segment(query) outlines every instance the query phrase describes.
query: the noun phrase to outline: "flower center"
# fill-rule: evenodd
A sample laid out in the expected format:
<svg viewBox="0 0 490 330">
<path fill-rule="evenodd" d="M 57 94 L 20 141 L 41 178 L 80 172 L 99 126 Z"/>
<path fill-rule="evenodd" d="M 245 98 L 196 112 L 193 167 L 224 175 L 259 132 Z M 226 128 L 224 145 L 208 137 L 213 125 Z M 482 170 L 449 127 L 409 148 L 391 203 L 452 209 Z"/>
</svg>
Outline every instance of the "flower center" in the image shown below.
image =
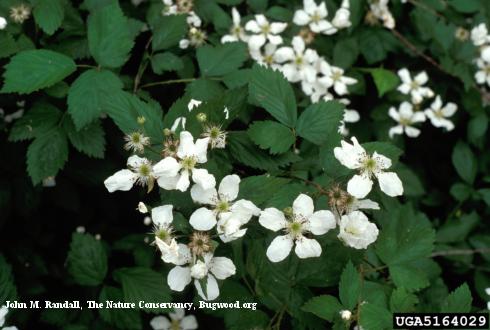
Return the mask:
<svg viewBox="0 0 490 330">
<path fill-rule="evenodd" d="M 223 212 L 227 212 L 228 211 L 230 207 L 229 203 L 225 200 L 220 200 L 217 204 L 215 210 L 219 213 Z"/>
<path fill-rule="evenodd" d="M 302 65 L 304 61 L 302 56 L 297 56 L 295 59 L 295 64 L 299 66 L 301 66 Z"/>
<path fill-rule="evenodd" d="M 343 74 L 339 71 L 334 71 L 332 75 L 332 80 L 335 81 L 339 81 L 341 79 L 342 75 Z"/>
<path fill-rule="evenodd" d="M 271 55 L 265 55 L 263 59 L 265 63 L 269 65 L 273 63 L 273 56 Z"/>
<path fill-rule="evenodd" d="M 242 30 L 241 26 L 234 26 L 236 27 L 232 28 L 232 34 L 236 36 L 239 36 L 240 35 Z"/>
<path fill-rule="evenodd" d="M 267 22 L 267 24 L 264 24 L 261 28 L 262 33 L 267 35 L 268 34 L 270 33 L 270 26 Z"/>
<path fill-rule="evenodd" d="M 186 170 L 190 170 L 194 169 L 195 166 L 197 162 L 197 160 L 195 157 L 189 156 L 190 157 L 185 157 L 181 162 L 181 166 Z"/>
<path fill-rule="evenodd" d="M 352 235 L 357 236 L 361 233 L 360 232 L 355 226 L 348 226 L 345 228 L 345 232 L 346 232 Z"/>
<path fill-rule="evenodd" d="M 133 143 L 137 144 L 141 143 L 141 135 L 142 134 L 135 132 L 131 134 L 131 139 Z"/>
<path fill-rule="evenodd" d="M 401 117 L 399 121 L 399 123 L 403 126 L 407 126 L 411 124 L 412 124 L 412 123 L 411 119 L 407 118 L 405 118 Z"/>
<path fill-rule="evenodd" d="M 319 11 L 315 11 L 313 15 L 311 17 L 311 21 L 315 23 L 318 23 L 321 19 L 321 15 L 317 12 Z"/>
<path fill-rule="evenodd" d="M 149 177 L 151 173 L 151 166 L 150 166 L 147 164 L 143 164 L 139 167 L 138 171 L 139 175 L 145 177 Z"/>
<path fill-rule="evenodd" d="M 171 323 L 170 330 L 179 330 L 181 329 L 180 322 L 179 320 L 172 320 Z"/>
<path fill-rule="evenodd" d="M 416 81 L 412 81 L 410 84 L 411 89 L 414 90 L 418 89 L 420 86 Z"/>
<path fill-rule="evenodd" d="M 219 128 L 217 127 L 212 127 L 210 130 L 210 138 L 213 139 L 217 139 L 219 136 L 221 132 Z"/>
<path fill-rule="evenodd" d="M 162 240 L 162 241 L 167 242 L 169 241 L 171 237 L 171 232 L 164 228 L 157 228 L 154 233 L 156 237 L 157 237 Z"/>
</svg>

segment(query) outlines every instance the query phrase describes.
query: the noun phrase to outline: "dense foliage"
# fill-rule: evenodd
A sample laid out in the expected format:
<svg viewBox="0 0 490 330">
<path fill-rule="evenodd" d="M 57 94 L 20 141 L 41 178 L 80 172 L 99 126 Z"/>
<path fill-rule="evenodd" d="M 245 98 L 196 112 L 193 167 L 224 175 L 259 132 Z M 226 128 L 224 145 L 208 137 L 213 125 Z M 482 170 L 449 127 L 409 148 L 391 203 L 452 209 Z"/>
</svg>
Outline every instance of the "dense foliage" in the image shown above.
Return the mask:
<svg viewBox="0 0 490 330">
<path fill-rule="evenodd" d="M 0 327 L 81 329 L 173 329 L 180 324 L 185 329 L 203 328 L 250 329 L 391 329 L 393 312 L 474 312 L 486 310 L 490 292 L 490 160 L 488 130 L 490 95 L 490 39 L 486 25 L 490 20 L 489 0 L 303 0 L 1 0 L 0 5 L 0 55 L 3 77 L 0 99 L 0 155 L 0 306 L 13 301 L 82 301 L 83 309 L 0 309 Z M 212 303 L 258 303 L 231 309 L 199 308 L 183 311 L 155 303 L 194 303 L 197 308 L 200 300 Z M 85 301 L 137 303 L 134 309 L 88 308 Z"/>
</svg>

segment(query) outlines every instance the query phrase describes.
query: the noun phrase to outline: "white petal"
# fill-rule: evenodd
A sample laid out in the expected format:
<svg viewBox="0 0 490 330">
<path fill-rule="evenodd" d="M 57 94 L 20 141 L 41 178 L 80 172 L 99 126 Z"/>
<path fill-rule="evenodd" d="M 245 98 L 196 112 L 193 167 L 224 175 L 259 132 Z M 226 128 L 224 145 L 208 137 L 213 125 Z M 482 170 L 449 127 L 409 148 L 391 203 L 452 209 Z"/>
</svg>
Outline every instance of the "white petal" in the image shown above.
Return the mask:
<svg viewBox="0 0 490 330">
<path fill-rule="evenodd" d="M 193 315 L 188 315 L 181 319 L 180 326 L 182 330 L 193 330 L 198 329 L 198 324 L 195 316 Z"/>
<path fill-rule="evenodd" d="M 183 192 L 187 190 L 190 184 L 189 175 L 189 174 L 188 170 L 183 170 L 182 172 L 181 170 L 180 176 L 179 176 L 175 186 L 176 186 L 176 189 L 181 191 Z"/>
<path fill-rule="evenodd" d="M 294 36 L 296 37 L 293 37 L 292 42 L 291 42 L 295 52 L 299 54 L 301 54 L 304 52 L 305 48 L 305 44 L 304 39 L 298 36 Z"/>
<path fill-rule="evenodd" d="M 255 33 L 259 33 L 261 32 L 261 28 L 255 20 L 251 20 L 246 23 L 245 28 L 248 31 Z"/>
<path fill-rule="evenodd" d="M 209 143 L 209 137 L 205 138 L 199 139 L 197 139 L 195 145 L 195 154 L 197 158 L 197 162 L 199 163 L 203 163 L 207 162 L 207 150 Z"/>
<path fill-rule="evenodd" d="M 192 227 L 197 230 L 202 231 L 206 231 L 212 229 L 216 225 L 217 221 L 214 212 L 206 208 L 202 207 L 194 211 L 190 217 L 189 222 Z"/>
<path fill-rule="evenodd" d="M 235 274 L 236 272 L 236 268 L 231 259 L 224 257 L 213 257 L 213 259 L 211 260 L 209 268 L 212 273 L 217 279 L 222 280 L 223 280 Z"/>
<path fill-rule="evenodd" d="M 406 84 L 410 84 L 412 81 L 409 71 L 405 68 L 398 70 L 398 75 L 402 81 L 402 82 Z"/>
<path fill-rule="evenodd" d="M 238 175 L 234 174 L 232 175 L 228 175 L 223 178 L 220 184 L 218 189 L 219 195 L 220 197 L 225 199 L 228 201 L 232 201 L 236 199 L 238 195 L 239 191 L 239 188 L 240 178 Z"/>
<path fill-rule="evenodd" d="M 357 198 L 363 198 L 371 191 L 373 183 L 371 179 L 364 175 L 354 175 L 349 181 L 347 187 L 347 192 Z"/>
<path fill-rule="evenodd" d="M 182 308 L 174 308 L 174 312 L 170 312 L 169 315 L 172 320 L 182 320 L 185 314 L 185 310 Z"/>
<path fill-rule="evenodd" d="M 445 107 L 442 110 L 442 112 L 445 117 L 451 117 L 457 110 L 457 105 L 453 103 L 449 102 L 451 103 L 447 103 Z"/>
<path fill-rule="evenodd" d="M 173 216 L 172 212 L 173 208 L 173 205 L 164 205 L 158 207 L 152 208 L 151 212 L 151 216 L 152 220 L 155 225 L 162 226 L 170 224 L 173 220 Z"/>
<path fill-rule="evenodd" d="M 407 136 L 410 137 L 414 138 L 419 136 L 421 131 L 418 129 L 412 126 L 405 126 L 405 131 Z"/>
<path fill-rule="evenodd" d="M 292 208 L 295 214 L 300 214 L 305 217 L 308 217 L 313 214 L 314 210 L 314 204 L 312 198 L 307 195 L 303 194 L 301 194 L 294 200 Z"/>
<path fill-rule="evenodd" d="M 158 317 L 154 317 L 150 322 L 150 326 L 155 330 L 169 330 L 171 326 L 171 324 L 167 317 L 161 316 L 156 316 Z"/>
<path fill-rule="evenodd" d="M 293 49 L 290 47 L 282 47 L 278 49 L 277 50 L 274 54 L 274 61 L 278 63 L 282 63 L 287 61 L 291 61 L 294 60 L 294 56 L 295 57 Z"/>
<path fill-rule="evenodd" d="M 255 35 L 251 36 L 248 42 L 250 48 L 254 49 L 258 49 L 264 45 L 266 41 L 266 37 L 265 36 L 261 34 L 262 35 Z"/>
<path fill-rule="evenodd" d="M 216 183 L 215 177 L 211 174 L 210 175 L 206 169 L 198 169 L 194 168 L 192 171 L 192 178 L 195 183 L 201 185 L 203 189 L 209 189 L 215 187 Z"/>
<path fill-rule="evenodd" d="M 194 282 L 199 295 L 205 300 L 212 300 L 216 299 L 219 295 L 219 289 L 218 284 L 216 280 L 212 275 L 208 275 L 207 277 L 206 284 L 206 294 L 204 293 L 200 283 L 197 279 Z"/>
<path fill-rule="evenodd" d="M 287 27 L 287 23 L 283 23 L 275 22 L 270 24 L 270 30 L 272 34 L 278 34 L 283 32 Z"/>
<path fill-rule="evenodd" d="M 172 177 L 170 177 L 162 176 L 157 179 L 158 186 L 164 189 L 169 190 L 173 190 L 177 189 L 177 184 L 180 178 L 180 175 L 177 174 L 176 176 Z"/>
<path fill-rule="evenodd" d="M 195 146 L 193 141 L 194 139 L 191 133 L 187 131 L 181 131 L 180 134 L 179 144 L 177 152 L 177 156 L 182 159 L 186 157 L 187 156 L 194 156 L 195 154 Z"/>
<path fill-rule="evenodd" d="M 166 157 L 153 166 L 153 172 L 157 178 L 162 177 L 160 176 L 170 177 L 174 177 L 177 175 L 181 168 L 181 166 L 175 158 L 171 157 Z"/>
<path fill-rule="evenodd" d="M 215 188 L 213 187 L 209 189 L 203 189 L 201 185 L 197 184 L 195 184 L 191 189 L 191 196 L 194 202 L 201 203 L 199 204 L 215 205 L 216 202 L 218 198 L 218 194 Z"/>
<path fill-rule="evenodd" d="M 289 235 L 285 235 L 283 236 L 278 236 L 272 241 L 267 250 L 266 254 L 269 260 L 273 262 L 279 262 L 285 259 L 289 254 L 293 246 L 293 241 Z"/>
<path fill-rule="evenodd" d="M 390 138 L 393 138 L 394 135 L 399 135 L 403 134 L 404 129 L 402 125 L 396 125 L 398 126 L 391 127 L 389 131 L 389 134 Z"/>
<path fill-rule="evenodd" d="M 369 199 L 363 199 L 361 200 L 357 200 L 356 205 L 357 209 L 372 209 L 379 210 L 380 208 L 378 203 Z"/>
<path fill-rule="evenodd" d="M 322 235 L 326 233 L 331 229 L 336 228 L 336 222 L 335 217 L 331 211 L 327 210 L 321 210 L 313 213 L 308 219 L 308 224 L 307 228 L 312 234 L 317 235 Z"/>
<path fill-rule="evenodd" d="M 239 217 L 242 221 L 242 222 L 246 222 L 253 216 L 259 216 L 261 211 L 255 204 L 250 201 L 242 199 L 235 202 L 230 209 L 232 213 Z"/>
<path fill-rule="evenodd" d="M 378 179 L 380 188 L 385 194 L 392 197 L 399 196 L 403 194 L 403 186 L 401 181 L 395 172 L 382 172 L 377 174 Z"/>
<path fill-rule="evenodd" d="M 124 169 L 117 172 L 111 176 L 107 178 L 104 182 L 104 184 L 108 191 L 112 193 L 117 190 L 125 191 L 129 191 L 132 187 L 137 178 L 137 174 L 127 169 Z"/>
<path fill-rule="evenodd" d="M 387 157 L 381 154 L 379 154 L 375 151 L 373 154 L 372 158 L 376 161 L 377 167 L 381 169 L 387 169 L 391 167 L 392 165 L 392 160 Z"/>
<path fill-rule="evenodd" d="M 240 24 L 241 18 L 240 14 L 236 8 L 237 7 L 233 7 L 231 12 L 232 14 L 232 20 L 234 25 L 236 26 Z"/>
<path fill-rule="evenodd" d="M 396 109 L 394 108 L 396 107 L 390 107 L 389 111 L 388 112 L 389 116 L 393 119 L 398 122 L 400 121 L 400 116 Z"/>
<path fill-rule="evenodd" d="M 137 168 L 141 166 L 143 164 L 148 162 L 149 161 L 145 158 L 140 157 L 136 155 L 133 155 L 129 157 L 127 161 L 127 166 L 133 168 Z"/>
<path fill-rule="evenodd" d="M 322 250 L 320 244 L 315 239 L 311 239 L 304 237 L 300 238 L 296 242 L 295 252 L 298 257 L 304 259 L 304 258 L 319 257 L 321 254 Z"/>
<path fill-rule="evenodd" d="M 275 208 L 267 208 L 260 213 L 259 222 L 262 226 L 273 231 L 277 231 L 286 227 L 287 226 L 287 222 L 285 218 L 284 213 Z"/>
<path fill-rule="evenodd" d="M 282 37 L 278 35 L 274 35 L 270 34 L 267 37 L 267 38 L 271 44 L 278 45 L 282 43 L 283 41 Z"/>
<path fill-rule="evenodd" d="M 186 286 L 191 282 L 190 268 L 186 267 L 176 266 L 168 273 L 167 280 L 169 286 L 171 290 L 178 291 L 183 291 Z"/>
<path fill-rule="evenodd" d="M 424 70 L 417 75 L 415 76 L 414 80 L 420 85 L 424 85 L 428 80 L 428 76 L 426 72 Z"/>
<path fill-rule="evenodd" d="M 293 20 L 294 24 L 301 26 L 307 25 L 310 21 L 310 16 L 303 10 L 297 10 L 294 15 Z"/>
</svg>

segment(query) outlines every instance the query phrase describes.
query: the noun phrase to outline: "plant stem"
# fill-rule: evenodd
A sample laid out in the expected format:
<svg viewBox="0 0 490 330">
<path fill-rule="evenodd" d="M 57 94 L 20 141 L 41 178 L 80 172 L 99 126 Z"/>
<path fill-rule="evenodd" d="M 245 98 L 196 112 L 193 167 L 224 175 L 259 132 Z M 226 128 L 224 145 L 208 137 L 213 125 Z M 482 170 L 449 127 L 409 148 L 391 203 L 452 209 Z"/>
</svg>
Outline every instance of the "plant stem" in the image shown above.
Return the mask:
<svg viewBox="0 0 490 330">
<path fill-rule="evenodd" d="M 144 88 L 149 87 L 161 85 L 173 84 L 180 83 L 186 83 L 191 82 L 196 80 L 196 78 L 186 78 L 182 79 L 178 79 L 162 81 L 150 83 L 145 84 L 140 86 L 140 88 Z"/>
</svg>

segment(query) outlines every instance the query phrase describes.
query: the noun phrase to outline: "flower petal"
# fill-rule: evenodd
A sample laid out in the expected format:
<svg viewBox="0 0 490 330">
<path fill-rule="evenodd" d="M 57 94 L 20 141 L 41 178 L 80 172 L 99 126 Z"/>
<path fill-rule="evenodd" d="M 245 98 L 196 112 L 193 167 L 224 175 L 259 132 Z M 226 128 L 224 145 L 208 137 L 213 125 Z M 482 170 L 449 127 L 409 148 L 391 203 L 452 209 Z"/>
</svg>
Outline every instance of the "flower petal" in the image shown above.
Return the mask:
<svg viewBox="0 0 490 330">
<path fill-rule="evenodd" d="M 179 163 L 175 158 L 171 157 L 167 157 L 157 163 L 153 166 L 153 171 L 154 175 L 158 178 L 163 176 L 168 177 L 175 177 L 181 169 L 181 165 Z"/>
<path fill-rule="evenodd" d="M 296 242 L 295 252 L 298 257 L 304 259 L 304 258 L 319 257 L 321 254 L 322 250 L 320 245 L 317 240 L 304 237 L 300 238 Z"/>
<path fill-rule="evenodd" d="M 279 262 L 285 259 L 289 255 L 291 250 L 293 246 L 293 242 L 292 238 L 288 235 L 284 235 L 282 236 L 278 236 L 272 241 L 267 250 L 266 254 L 269 260 L 273 262 Z"/>
<path fill-rule="evenodd" d="M 196 154 L 195 150 L 194 139 L 191 133 L 187 131 L 184 131 L 180 132 L 179 144 L 177 152 L 177 156 L 182 159 L 186 157 L 187 156 L 193 156 Z"/>
<path fill-rule="evenodd" d="M 162 226 L 169 225 L 173 220 L 173 216 L 172 212 L 173 208 L 173 205 L 163 205 L 158 207 L 152 208 L 151 212 L 151 216 L 152 220 L 155 225 Z"/>
<path fill-rule="evenodd" d="M 219 195 L 220 197 L 225 199 L 228 201 L 232 201 L 236 199 L 238 195 L 239 191 L 239 188 L 240 178 L 238 175 L 234 174 L 232 175 L 228 175 L 223 178 L 220 184 L 218 189 Z"/>
<path fill-rule="evenodd" d="M 183 291 L 186 286 L 191 282 L 190 267 L 185 267 L 177 266 L 170 270 L 168 274 L 167 279 L 168 284 L 171 290 L 178 291 Z"/>
<path fill-rule="evenodd" d="M 212 229 L 216 225 L 217 221 L 214 212 L 206 208 L 202 207 L 194 211 L 190 217 L 189 222 L 192 227 L 197 230 L 202 231 L 206 231 Z"/>
<path fill-rule="evenodd" d="M 377 174 L 378 179 L 380 188 L 385 194 L 392 197 L 399 196 L 403 194 L 403 186 L 401 181 L 395 172 L 382 172 Z"/>
<path fill-rule="evenodd" d="M 292 208 L 295 214 L 300 214 L 305 217 L 308 217 L 312 215 L 314 211 L 314 206 L 313 199 L 307 195 L 303 194 L 301 194 L 294 200 Z"/>
<path fill-rule="evenodd" d="M 285 218 L 284 213 L 275 208 L 266 208 L 265 210 L 261 211 L 259 219 L 259 223 L 264 227 L 273 231 L 277 231 L 286 227 L 287 222 Z"/>
<path fill-rule="evenodd" d="M 177 190 L 179 190 L 183 192 L 187 190 L 190 184 L 189 175 L 189 174 L 188 170 L 183 170 L 178 177 L 177 181 L 175 186 Z"/>
<path fill-rule="evenodd" d="M 293 23 L 299 26 L 303 26 L 308 24 L 310 21 L 310 16 L 303 10 L 298 10 L 294 13 L 293 22 Z"/>
<path fill-rule="evenodd" d="M 224 257 L 213 257 L 213 258 L 210 263 L 209 268 L 212 273 L 217 279 L 222 280 L 223 280 L 235 274 L 236 272 L 236 268 L 231 259 Z"/>
<path fill-rule="evenodd" d="M 129 191 L 132 187 L 137 178 L 137 174 L 127 169 L 124 169 L 117 172 L 111 176 L 107 178 L 104 182 L 104 184 L 107 189 L 111 193 L 118 190 L 123 191 Z"/>
<path fill-rule="evenodd" d="M 307 228 L 312 234 L 317 235 L 322 235 L 326 233 L 331 229 L 334 229 L 336 226 L 336 222 L 335 217 L 331 211 L 327 210 L 321 210 L 313 213 L 308 219 L 308 223 Z"/>
<path fill-rule="evenodd" d="M 215 177 L 211 174 L 210 175 L 206 169 L 198 169 L 194 168 L 192 171 L 192 178 L 195 183 L 200 185 L 204 189 L 209 189 L 215 187 L 216 183 Z"/>
<path fill-rule="evenodd" d="M 181 319 L 180 326 L 182 330 L 193 330 L 198 329 L 198 324 L 195 316 L 193 315 L 188 315 Z"/>
<path fill-rule="evenodd" d="M 194 283 L 199 295 L 205 300 L 212 300 L 216 299 L 219 295 L 219 289 L 218 284 L 216 280 L 213 276 L 209 274 L 207 277 L 206 282 L 206 286 L 205 291 L 206 289 L 206 295 L 204 292 L 199 281 L 196 279 Z"/>
<path fill-rule="evenodd" d="M 154 317 L 150 322 L 150 326 L 151 326 L 153 330 L 167 330 L 171 328 L 171 324 L 167 317 L 163 316 L 156 316 L 158 317 Z"/>
<path fill-rule="evenodd" d="M 191 189 L 191 196 L 194 202 L 201 203 L 199 204 L 215 205 L 216 202 L 218 198 L 218 194 L 215 188 L 213 187 L 209 189 L 203 189 L 201 185 L 197 184 L 195 184 Z"/>
<path fill-rule="evenodd" d="M 349 181 L 347 187 L 347 192 L 357 198 L 363 198 L 371 191 L 373 183 L 371 179 L 368 177 L 364 175 L 354 175 Z"/>
</svg>

